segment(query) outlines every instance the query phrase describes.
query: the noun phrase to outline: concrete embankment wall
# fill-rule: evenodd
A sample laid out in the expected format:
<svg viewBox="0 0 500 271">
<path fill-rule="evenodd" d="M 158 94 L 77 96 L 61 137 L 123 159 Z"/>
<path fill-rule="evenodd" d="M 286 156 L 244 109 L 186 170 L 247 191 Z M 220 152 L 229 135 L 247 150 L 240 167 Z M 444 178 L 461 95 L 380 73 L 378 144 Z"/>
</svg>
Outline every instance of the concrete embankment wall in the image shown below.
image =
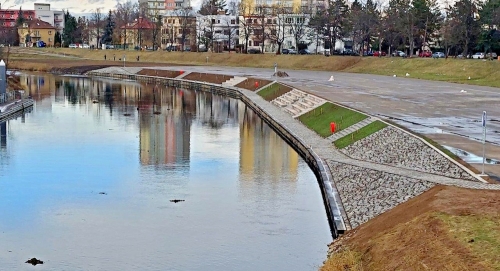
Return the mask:
<svg viewBox="0 0 500 271">
<path fill-rule="evenodd" d="M 252 92 L 233 87 L 219 85 L 208 83 L 169 78 L 163 78 L 130 74 L 118 74 L 95 71 L 87 74 L 91 76 L 107 77 L 143 81 L 150 83 L 160 83 L 172 87 L 186 88 L 198 91 L 206 91 L 214 94 L 227 96 L 232 98 L 239 99 L 255 112 L 278 134 L 299 153 L 299 154 L 308 164 L 316 175 L 321 190 L 328 219 L 333 238 L 337 238 L 339 234 L 348 229 L 341 214 L 341 209 L 343 212 L 343 207 L 339 206 L 341 203 L 334 185 L 330 170 L 325 161 L 320 158 L 314 151 L 289 129 L 288 129 L 262 108 L 255 99 L 261 99 L 263 103 L 268 103 Z"/>
</svg>

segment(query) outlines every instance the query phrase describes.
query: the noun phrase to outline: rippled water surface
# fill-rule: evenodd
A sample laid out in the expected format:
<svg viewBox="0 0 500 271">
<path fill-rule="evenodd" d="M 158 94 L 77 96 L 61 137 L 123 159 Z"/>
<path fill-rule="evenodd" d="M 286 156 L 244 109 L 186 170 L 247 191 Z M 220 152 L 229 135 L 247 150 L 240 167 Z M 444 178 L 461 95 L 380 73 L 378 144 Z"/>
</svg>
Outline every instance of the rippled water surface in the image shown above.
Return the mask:
<svg viewBox="0 0 500 271">
<path fill-rule="evenodd" d="M 241 102 L 205 93 L 127 82 L 31 75 L 20 78 L 36 102 L 32 112 L 0 125 L 0 270 L 316 270 L 324 260 L 331 237 L 320 191 L 315 176 L 304 161 L 278 136 Z M 33 267 L 23 262 L 32 257 L 41 259 L 46 263 Z M 172 203 L 173 198 L 186 201 Z"/>
</svg>

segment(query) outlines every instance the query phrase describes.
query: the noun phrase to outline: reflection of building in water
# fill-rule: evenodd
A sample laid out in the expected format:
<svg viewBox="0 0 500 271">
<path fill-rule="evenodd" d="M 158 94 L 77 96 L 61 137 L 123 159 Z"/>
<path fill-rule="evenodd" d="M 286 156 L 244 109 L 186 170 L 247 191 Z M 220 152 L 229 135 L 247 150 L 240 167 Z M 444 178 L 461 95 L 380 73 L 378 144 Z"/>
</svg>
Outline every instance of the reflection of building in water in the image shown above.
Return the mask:
<svg viewBox="0 0 500 271">
<path fill-rule="evenodd" d="M 221 127 L 225 124 L 233 124 L 237 123 L 238 119 L 238 101 L 230 98 L 218 95 L 213 95 L 210 93 L 201 91 L 197 93 L 197 103 L 199 108 L 197 118 L 200 119 L 203 125 L 207 125 L 211 127 L 216 129 Z"/>
<path fill-rule="evenodd" d="M 21 74 L 20 77 L 20 83 L 24 90 L 27 91 L 30 96 L 36 101 L 40 101 L 46 98 L 50 98 L 52 92 L 55 88 L 55 84 L 56 80 L 53 75 L 39 75 Z"/>
<path fill-rule="evenodd" d="M 2 122 L 1 124 L 0 122 L 0 148 L 5 148 L 7 144 L 7 124 L 6 122 Z"/>
<path fill-rule="evenodd" d="M 194 91 L 188 90 L 179 90 L 171 88 L 151 86 L 144 86 L 141 91 L 139 117 L 140 133 L 140 159 L 142 164 L 182 164 L 189 165 L 190 147 L 190 136 L 191 125 L 193 117 L 196 113 L 196 95 Z"/>
<path fill-rule="evenodd" d="M 274 181 L 278 181 L 285 172 L 295 181 L 297 177 L 299 155 L 283 140 L 261 119 L 250 109 L 245 106 L 240 106 L 240 173 L 245 181 L 251 179 L 256 175 L 265 176 Z"/>
</svg>

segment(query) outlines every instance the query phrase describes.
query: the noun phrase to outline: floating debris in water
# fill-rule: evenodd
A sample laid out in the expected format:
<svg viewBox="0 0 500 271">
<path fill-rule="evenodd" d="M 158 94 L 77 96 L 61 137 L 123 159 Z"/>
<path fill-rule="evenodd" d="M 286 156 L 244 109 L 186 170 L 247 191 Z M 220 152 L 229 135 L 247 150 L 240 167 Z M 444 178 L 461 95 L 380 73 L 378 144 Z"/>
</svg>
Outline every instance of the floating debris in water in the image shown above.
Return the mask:
<svg viewBox="0 0 500 271">
<path fill-rule="evenodd" d="M 107 195 L 107 193 L 105 192 L 99 192 L 99 194 L 103 195 Z"/>
<path fill-rule="evenodd" d="M 184 202 L 186 200 L 174 199 L 169 201 L 175 203 L 181 202 Z"/>
<path fill-rule="evenodd" d="M 28 263 L 34 265 L 32 266 L 36 266 L 38 264 L 43 264 L 44 262 L 36 258 L 32 258 L 28 260 L 24 263 Z"/>
</svg>

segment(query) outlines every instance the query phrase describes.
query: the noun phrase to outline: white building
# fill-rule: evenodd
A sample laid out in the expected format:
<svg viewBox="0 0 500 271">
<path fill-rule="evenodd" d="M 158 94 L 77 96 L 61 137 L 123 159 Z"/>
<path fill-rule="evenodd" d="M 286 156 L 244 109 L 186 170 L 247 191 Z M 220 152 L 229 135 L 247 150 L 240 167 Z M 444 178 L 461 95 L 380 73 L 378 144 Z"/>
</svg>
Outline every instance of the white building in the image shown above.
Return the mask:
<svg viewBox="0 0 500 271">
<path fill-rule="evenodd" d="M 238 16 L 222 14 L 218 15 L 205 15 L 207 16 L 198 15 L 197 18 L 196 28 L 198 44 L 208 45 L 209 48 L 215 52 L 220 52 L 224 50 L 234 50 L 239 41 L 239 20 Z"/>
<path fill-rule="evenodd" d="M 281 49 L 303 49 L 307 48 L 311 53 L 323 53 L 325 50 L 325 41 L 323 35 L 317 35 L 316 31 L 308 25 L 309 23 L 310 15 L 298 13 L 299 14 L 283 14 L 278 16 L 262 18 L 258 15 L 252 16 L 240 16 L 239 43 L 245 45 L 246 41 L 246 33 L 248 33 L 248 49 L 255 49 L 262 50 L 262 40 L 264 40 L 264 44 L 263 48 L 265 53 L 275 53 L 278 49 L 278 40 L 282 40 Z M 335 45 L 335 50 L 344 51 L 344 41 L 338 40 Z M 264 22 L 264 28 L 262 25 Z"/>
<path fill-rule="evenodd" d="M 35 3 L 34 6 L 35 13 L 35 17 L 50 24 L 55 27 L 57 31 L 58 31 L 61 35 L 64 28 L 64 13 L 63 11 L 55 10 L 51 10 L 50 8 L 50 4 L 44 3 Z"/>
</svg>

